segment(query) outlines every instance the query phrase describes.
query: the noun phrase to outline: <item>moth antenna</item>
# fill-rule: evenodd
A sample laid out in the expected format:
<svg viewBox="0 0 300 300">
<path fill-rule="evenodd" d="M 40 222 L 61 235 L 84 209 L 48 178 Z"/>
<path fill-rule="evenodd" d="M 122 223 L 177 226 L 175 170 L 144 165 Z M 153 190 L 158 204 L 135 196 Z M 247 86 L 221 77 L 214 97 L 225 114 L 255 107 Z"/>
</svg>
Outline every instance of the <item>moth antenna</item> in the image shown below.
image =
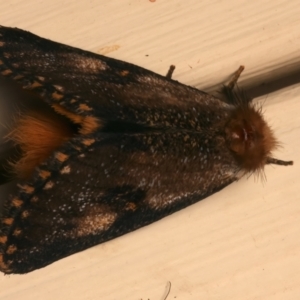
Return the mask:
<svg viewBox="0 0 300 300">
<path fill-rule="evenodd" d="M 284 166 L 288 166 L 293 165 L 293 161 L 288 161 L 280 160 L 275 158 L 269 157 L 267 157 L 266 165 L 267 164 L 272 164 Z"/>
<path fill-rule="evenodd" d="M 175 69 L 176 68 L 175 65 L 171 65 L 169 68 L 168 73 L 167 71 L 166 78 L 168 79 L 172 79 L 172 76 Z"/>
<path fill-rule="evenodd" d="M 232 90 L 236 85 L 239 78 L 242 72 L 243 72 L 245 68 L 242 64 L 239 68 L 234 74 L 227 85 L 225 86 L 228 88 Z"/>
</svg>

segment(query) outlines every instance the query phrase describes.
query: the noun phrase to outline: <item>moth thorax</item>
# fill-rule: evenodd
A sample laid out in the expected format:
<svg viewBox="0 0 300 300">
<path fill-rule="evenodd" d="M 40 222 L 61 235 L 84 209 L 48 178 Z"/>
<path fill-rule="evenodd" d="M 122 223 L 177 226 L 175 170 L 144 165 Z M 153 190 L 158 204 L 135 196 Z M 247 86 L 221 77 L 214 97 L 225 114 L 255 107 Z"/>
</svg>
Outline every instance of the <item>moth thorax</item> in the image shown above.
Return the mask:
<svg viewBox="0 0 300 300">
<path fill-rule="evenodd" d="M 227 124 L 225 127 L 226 139 L 229 149 L 231 150 L 241 169 L 246 172 L 255 172 L 263 169 L 267 159 L 271 154 L 271 153 L 278 145 L 271 129 L 263 118 L 262 114 L 259 110 L 252 106 L 247 104 L 248 105 L 236 107 L 233 111 Z"/>
</svg>

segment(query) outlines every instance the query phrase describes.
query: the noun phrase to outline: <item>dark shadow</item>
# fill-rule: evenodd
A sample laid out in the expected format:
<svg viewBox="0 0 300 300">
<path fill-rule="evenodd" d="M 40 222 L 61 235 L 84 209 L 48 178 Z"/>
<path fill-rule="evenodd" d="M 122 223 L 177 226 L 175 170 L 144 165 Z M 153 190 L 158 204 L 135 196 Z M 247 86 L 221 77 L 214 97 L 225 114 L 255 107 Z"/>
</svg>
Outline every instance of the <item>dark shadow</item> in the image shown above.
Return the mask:
<svg viewBox="0 0 300 300">
<path fill-rule="evenodd" d="M 276 67 L 270 71 L 248 79 L 243 81 L 242 77 L 238 82 L 239 86 L 246 92 L 249 97 L 254 98 L 260 97 L 271 93 L 284 88 L 300 83 L 300 62 L 287 63 L 283 66 Z M 215 92 L 220 90 L 220 84 L 215 84 L 217 85 L 209 86 L 202 89 L 206 92 L 216 94 Z M 244 72 L 247 72 L 247 65 L 246 68 Z M 232 76 L 230 75 L 228 79 Z M 226 84 L 226 82 L 223 83 Z"/>
</svg>

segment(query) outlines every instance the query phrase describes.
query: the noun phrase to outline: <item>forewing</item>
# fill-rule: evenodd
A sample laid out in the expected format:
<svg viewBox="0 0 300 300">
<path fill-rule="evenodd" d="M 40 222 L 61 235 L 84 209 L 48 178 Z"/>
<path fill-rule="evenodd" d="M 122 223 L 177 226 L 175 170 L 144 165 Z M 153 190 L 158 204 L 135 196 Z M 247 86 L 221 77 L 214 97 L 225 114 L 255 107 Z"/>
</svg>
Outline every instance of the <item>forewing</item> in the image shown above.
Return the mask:
<svg viewBox="0 0 300 300">
<path fill-rule="evenodd" d="M 236 179 L 233 173 L 234 165 L 227 151 L 223 157 L 229 156 L 226 164 L 211 160 L 211 156 L 218 156 L 223 148 L 211 148 L 207 157 L 207 147 L 200 154 L 195 148 L 188 157 L 184 156 L 184 135 L 146 133 L 137 135 L 127 134 L 118 135 L 104 134 L 88 148 L 82 149 L 85 142 L 82 138 L 74 139 L 41 166 L 35 175 L 34 181 L 21 187 L 19 195 L 13 197 L 9 203 L 3 222 L 4 226 L 2 233 L 0 263 L 1 270 L 7 273 L 25 273 L 49 264 L 54 261 L 99 243 L 116 237 L 153 222 L 201 199 L 221 189 Z M 190 136 L 189 142 L 194 142 L 205 137 L 198 134 Z"/>
<path fill-rule="evenodd" d="M 184 109 L 192 103 L 207 107 L 207 100 L 214 100 L 219 105 L 219 101 L 212 96 L 164 77 L 132 64 L 102 56 L 44 39 L 25 31 L 15 28 L 0 27 L 0 69 L 2 74 L 10 77 L 19 82 L 24 88 L 35 90 L 51 105 L 58 104 L 77 114 L 92 114 L 103 119 L 116 120 L 127 120 L 134 122 L 153 124 L 152 120 L 147 120 L 147 111 L 155 108 L 162 111 L 168 108 L 173 107 Z"/>
<path fill-rule="evenodd" d="M 47 159 L 37 170 L 32 180 L 19 186 L 20 192 L 7 201 L 0 236 L 0 269 L 7 273 L 25 273 L 49 264 L 56 260 L 99 243 L 146 225 L 214 193 L 235 180 L 238 167 L 227 147 L 222 132 L 214 128 L 222 128 L 230 110 L 228 105 L 207 94 L 136 66 L 49 41 L 22 30 L 0 27 L 0 68 L 2 75 L 7 76 L 20 83 L 23 88 L 34 90 L 42 96 L 41 100 L 52 106 L 57 105 L 68 110 L 62 113 L 73 121 L 79 116 L 93 117 L 94 123 L 83 121 L 90 130 L 82 131 Z"/>
</svg>

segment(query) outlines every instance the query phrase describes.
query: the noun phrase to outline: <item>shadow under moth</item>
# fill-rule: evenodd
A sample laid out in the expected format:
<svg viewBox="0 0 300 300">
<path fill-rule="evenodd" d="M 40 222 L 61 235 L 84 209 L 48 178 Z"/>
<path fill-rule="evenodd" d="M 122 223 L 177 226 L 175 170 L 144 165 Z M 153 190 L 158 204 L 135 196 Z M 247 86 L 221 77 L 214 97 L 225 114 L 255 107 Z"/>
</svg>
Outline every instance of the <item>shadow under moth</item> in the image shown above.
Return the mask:
<svg viewBox="0 0 300 300">
<path fill-rule="evenodd" d="M 252 103 L 243 92 L 232 88 L 238 76 L 229 85 L 224 87 L 227 96 L 225 101 L 171 79 L 172 69 L 165 77 L 129 63 L 102 56 L 47 40 L 25 31 L 15 28 L 0 27 L 0 71 L 2 76 L 12 79 L 23 89 L 35 95 L 34 106 L 15 115 L 13 125 L 4 140 L 9 146 L 8 156 L 1 164 L 1 179 L 16 182 L 12 195 L 5 200 L 0 227 L 0 270 L 5 273 L 26 273 L 45 266 L 74 253 L 147 225 L 200 200 L 218 191 L 247 174 L 256 173 L 263 174 L 265 165 L 269 163 L 284 165 L 293 163 L 272 158 L 272 151 L 279 145 L 273 133 L 263 118 L 261 109 Z"/>
</svg>

